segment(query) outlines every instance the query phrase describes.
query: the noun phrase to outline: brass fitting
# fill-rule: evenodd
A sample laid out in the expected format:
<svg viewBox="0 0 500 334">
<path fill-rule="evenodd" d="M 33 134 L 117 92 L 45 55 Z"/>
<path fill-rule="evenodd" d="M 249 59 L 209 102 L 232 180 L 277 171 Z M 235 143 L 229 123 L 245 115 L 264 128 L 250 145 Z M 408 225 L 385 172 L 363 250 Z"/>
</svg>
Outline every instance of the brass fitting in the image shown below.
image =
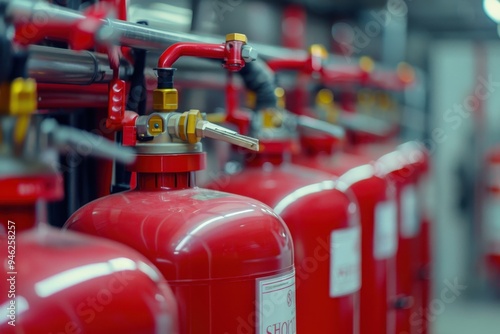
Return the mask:
<svg viewBox="0 0 500 334">
<path fill-rule="evenodd" d="M 326 48 L 323 45 L 319 44 L 314 44 L 309 47 L 309 52 L 312 56 L 317 57 L 318 57 L 321 59 L 326 59 L 328 56 L 328 52 Z"/>
<path fill-rule="evenodd" d="M 364 72 L 368 72 L 368 73 L 372 72 L 375 66 L 375 64 L 374 62 L 370 57 L 366 56 L 362 56 L 359 61 L 359 66 Z"/>
<path fill-rule="evenodd" d="M 225 114 L 223 113 L 212 113 L 206 115 L 206 120 L 212 123 L 219 124 L 225 123 L 227 118 Z"/>
<path fill-rule="evenodd" d="M 5 83 L 0 86 L 0 114 L 18 116 L 16 122 L 14 138 L 17 143 L 21 143 L 25 138 L 30 122 L 30 115 L 37 109 L 37 98 L 36 81 L 32 79 L 18 78 L 9 83 Z"/>
<path fill-rule="evenodd" d="M 334 98 L 333 93 L 331 90 L 327 89 L 322 89 L 317 93 L 316 98 L 316 104 L 325 106 L 326 105 L 330 105 L 334 102 Z"/>
<path fill-rule="evenodd" d="M 256 108 L 256 101 L 257 97 L 255 92 L 253 91 L 248 90 L 246 94 L 246 103 L 247 107 L 253 110 Z"/>
<path fill-rule="evenodd" d="M 237 33 L 231 33 L 226 35 L 226 42 L 237 41 L 238 41 L 242 42 L 246 44 L 247 42 L 247 37 L 245 34 Z"/>
<path fill-rule="evenodd" d="M 151 135 L 155 136 L 159 135 L 164 132 L 164 122 L 163 118 L 158 115 L 154 115 L 148 119 L 148 130 Z"/>
<path fill-rule="evenodd" d="M 0 86 L 0 114 L 21 115 L 30 115 L 37 107 L 37 99 L 36 82 L 32 79 L 16 78 L 10 83 L 5 83 Z"/>
<path fill-rule="evenodd" d="M 269 108 L 262 111 L 262 128 L 267 129 L 274 128 L 278 128 L 282 126 L 283 122 L 283 116 L 281 111 L 277 109 L 273 108 Z"/>
<path fill-rule="evenodd" d="M 336 107 L 334 99 L 334 93 L 330 90 L 325 88 L 320 90 L 317 94 L 315 99 L 316 105 L 324 111 L 325 115 L 325 120 L 332 124 L 337 124 L 337 118 L 339 113 Z"/>
<path fill-rule="evenodd" d="M 285 94 L 285 90 L 281 87 L 276 87 L 274 91 L 274 93 L 277 99 L 277 106 L 282 109 L 285 109 L 286 105 Z"/>
<path fill-rule="evenodd" d="M 174 111 L 178 109 L 178 93 L 177 89 L 173 88 L 158 88 L 153 91 L 153 109 L 157 111 L 170 112 Z"/>
<path fill-rule="evenodd" d="M 192 109 L 192 110 L 187 111 L 182 114 L 179 119 L 178 128 L 178 133 L 181 140 L 186 141 L 191 144 L 194 144 L 200 141 L 202 139 L 197 135 L 196 130 L 197 123 L 202 120 L 202 116 L 199 110 Z"/>
</svg>

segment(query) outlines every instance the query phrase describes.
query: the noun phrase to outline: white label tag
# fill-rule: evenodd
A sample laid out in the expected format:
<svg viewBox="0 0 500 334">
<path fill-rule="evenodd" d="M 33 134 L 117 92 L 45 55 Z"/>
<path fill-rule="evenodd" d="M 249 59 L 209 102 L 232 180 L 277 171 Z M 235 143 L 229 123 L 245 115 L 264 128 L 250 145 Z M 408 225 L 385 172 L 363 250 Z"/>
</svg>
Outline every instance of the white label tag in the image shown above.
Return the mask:
<svg viewBox="0 0 500 334">
<path fill-rule="evenodd" d="M 278 333 L 283 334 L 289 334 L 296 333 L 296 315 L 295 292 L 295 272 L 293 272 L 264 279 L 257 279 L 257 296 L 258 334 Z"/>
<path fill-rule="evenodd" d="M 360 289 L 361 284 L 360 251 L 360 236 L 361 232 L 359 226 L 355 227 L 333 231 L 331 234 L 330 265 L 330 297 L 337 297 L 352 293 Z"/>
<path fill-rule="evenodd" d="M 374 255 L 375 259 L 384 259 L 392 257 L 396 254 L 398 245 L 397 228 L 397 212 L 395 200 L 389 200 L 378 204 L 375 209 L 374 245 Z"/>
<path fill-rule="evenodd" d="M 490 193 L 491 198 L 488 199 L 485 204 L 485 226 L 484 231 L 487 244 L 487 249 L 488 253 L 493 254 L 500 254 L 500 200 L 492 195 Z"/>
<path fill-rule="evenodd" d="M 401 218 L 402 220 L 401 233 L 402 237 L 409 238 L 416 236 L 419 231 L 420 227 L 420 215 L 418 205 L 417 195 L 416 191 L 415 186 L 411 185 L 403 188 L 401 195 L 401 206 L 402 214 Z"/>
</svg>

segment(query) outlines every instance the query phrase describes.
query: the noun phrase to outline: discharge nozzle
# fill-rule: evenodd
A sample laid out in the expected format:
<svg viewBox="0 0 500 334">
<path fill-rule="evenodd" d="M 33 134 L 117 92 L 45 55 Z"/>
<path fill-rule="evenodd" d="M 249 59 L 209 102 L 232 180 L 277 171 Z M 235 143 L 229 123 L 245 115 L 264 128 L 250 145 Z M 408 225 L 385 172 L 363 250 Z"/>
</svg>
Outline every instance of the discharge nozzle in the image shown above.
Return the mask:
<svg viewBox="0 0 500 334">
<path fill-rule="evenodd" d="M 235 131 L 230 130 L 226 128 L 207 121 L 202 120 L 197 122 L 196 127 L 196 132 L 197 136 L 205 138 L 206 137 L 227 142 L 231 144 L 246 148 L 255 151 L 259 151 L 259 141 L 258 139 L 242 135 Z"/>
<path fill-rule="evenodd" d="M 237 132 L 215 124 L 203 119 L 202 113 L 198 110 L 190 110 L 183 113 L 156 113 L 146 116 L 139 116 L 138 121 L 137 132 L 139 139 L 150 140 L 154 142 L 161 143 L 175 142 L 175 140 L 190 144 L 196 144 L 203 138 L 210 138 L 223 141 L 255 151 L 259 151 L 259 140 L 254 138 L 242 135 Z"/>
</svg>

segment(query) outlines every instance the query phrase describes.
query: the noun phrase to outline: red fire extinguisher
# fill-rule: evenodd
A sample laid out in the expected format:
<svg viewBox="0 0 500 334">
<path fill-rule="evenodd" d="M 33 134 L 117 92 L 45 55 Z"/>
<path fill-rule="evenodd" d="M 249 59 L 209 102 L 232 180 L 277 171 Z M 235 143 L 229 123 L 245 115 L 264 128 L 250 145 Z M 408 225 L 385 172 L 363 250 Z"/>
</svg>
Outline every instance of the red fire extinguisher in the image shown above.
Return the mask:
<svg viewBox="0 0 500 334">
<path fill-rule="evenodd" d="M 429 162 L 429 156 L 424 146 L 414 142 L 408 142 L 399 146 L 394 136 L 397 132 L 397 127 L 385 132 L 383 136 L 367 136 L 354 133 L 350 138 L 355 140 L 348 147 L 348 151 L 366 156 L 372 159 L 378 159 L 379 169 L 386 170 L 386 176 L 394 181 L 396 185 L 396 199 L 398 214 L 399 248 L 397 257 L 398 297 L 395 304 L 401 309 L 398 313 L 397 332 L 403 331 L 421 333 L 428 333 L 428 321 L 423 317 L 430 301 L 431 267 L 432 255 L 430 246 L 431 232 L 429 216 L 424 204 L 425 200 L 424 190 L 427 185 Z M 398 91 L 406 88 L 414 82 L 414 73 L 412 67 L 406 64 L 400 64 L 396 72 L 367 71 L 369 81 L 379 88 L 391 91 Z M 324 72 L 327 81 L 334 81 L 335 76 L 329 70 Z"/>
<path fill-rule="evenodd" d="M 496 285 L 495 287 L 500 289 L 500 284 L 498 284 L 498 277 L 500 277 L 500 192 L 500 152 L 497 147 L 490 150 L 486 160 L 487 165 L 486 193 L 484 207 L 485 205 L 484 213 L 485 211 L 484 219 L 485 223 L 483 229 L 483 233 L 485 241 L 485 247 L 486 261 L 491 277 L 491 282 Z"/>
<path fill-rule="evenodd" d="M 252 120 L 253 133 L 261 140 L 261 150 L 257 153 L 249 152 L 245 154 L 244 167 L 242 171 L 233 175 L 225 175 L 209 183 L 208 188 L 225 191 L 255 198 L 271 206 L 284 220 L 291 232 L 294 241 L 297 293 L 297 331 L 307 333 L 359 333 L 359 290 L 361 281 L 360 232 L 357 206 L 350 192 L 330 175 L 311 169 L 291 164 L 290 159 L 298 144 L 289 134 L 295 133 L 298 125 L 313 127 L 317 124 L 307 123 L 308 118 L 298 118 L 284 111 L 276 108 L 277 103 L 273 76 L 263 63 L 252 63 L 247 65 L 243 78 L 247 88 L 255 90 L 257 107 Z M 267 333 L 280 333 L 279 328 L 268 328 Z M 233 110 L 228 110 L 228 120 L 234 119 Z"/>
<path fill-rule="evenodd" d="M 419 182 L 426 169 L 426 157 L 424 147 L 418 143 L 408 142 L 398 147 L 398 149 L 381 157 L 377 162 L 378 166 L 384 171 L 385 175 L 396 184 L 396 196 L 398 211 L 398 241 L 399 247 L 397 255 L 397 276 L 398 306 L 401 310 L 398 312 L 397 331 L 414 331 L 423 332 L 427 327 L 425 320 L 418 317 L 418 309 L 427 305 L 423 304 L 428 301 L 429 277 L 425 272 L 428 268 L 430 259 L 428 254 L 429 225 L 424 226 L 426 230 L 422 230 L 422 219 L 419 201 Z"/>
<path fill-rule="evenodd" d="M 254 150 L 258 149 L 258 141 L 203 120 L 199 110 L 177 113 L 177 92 L 173 85 L 174 70 L 171 65 L 181 54 L 225 59 L 224 66 L 231 70 L 238 70 L 245 65 L 242 55 L 250 56 L 245 35 L 229 34 L 225 43 L 219 45 L 186 43 L 175 44 L 160 57 L 158 72 L 158 87 L 153 94 L 154 113 L 136 118 L 133 125 L 124 125 L 124 143 L 135 146 L 138 153 L 136 162 L 130 169 L 137 173 L 137 187 L 133 190 L 101 198 L 81 208 L 67 221 L 66 228 L 115 240 L 133 247 L 155 263 L 170 284 L 180 305 L 180 333 L 266 333 L 273 328 L 282 333 L 295 333 L 295 283 L 292 240 L 286 225 L 269 207 L 253 199 L 196 187 L 194 172 L 205 168 L 205 155 L 199 142 L 202 137 L 209 137 L 230 142 Z"/>
<path fill-rule="evenodd" d="M 361 243 L 362 247 L 362 281 L 360 293 L 360 333 L 395 333 L 396 310 L 394 304 L 396 297 L 396 272 L 395 263 L 397 248 L 397 232 L 396 209 L 394 186 L 391 182 L 378 172 L 367 156 L 346 153 L 342 151 L 342 144 L 339 140 L 311 133 L 301 133 L 301 152 L 293 157 L 294 163 L 329 173 L 339 178 L 339 182 L 343 182 L 353 193 L 359 205 L 359 214 L 362 231 Z M 328 94 L 324 89 L 318 94 Z"/>
<path fill-rule="evenodd" d="M 301 152 L 292 156 L 294 164 L 305 166 L 331 174 L 339 178 L 354 195 L 359 205 L 360 222 L 363 232 L 361 240 L 362 248 L 362 283 L 360 293 L 360 333 L 395 333 L 395 311 L 394 302 L 396 298 L 395 282 L 396 278 L 395 265 L 395 258 L 397 250 L 397 231 L 395 194 L 392 183 L 383 176 L 379 174 L 371 163 L 370 156 L 336 151 L 343 144 L 333 137 L 305 130 L 300 133 Z M 311 48 L 309 58 L 302 60 L 280 60 L 269 62 L 273 70 L 296 70 L 309 75 L 311 71 L 327 76 L 321 62 L 323 47 L 315 45 Z M 301 115 L 312 114 L 321 119 L 336 123 L 342 120 L 337 109 L 333 107 L 333 93 L 326 89 L 318 91 L 316 110 L 311 110 L 304 106 L 295 111 Z M 336 80 L 351 81 L 362 80 L 363 71 L 346 71 L 339 75 L 334 76 Z M 359 122 L 344 122 L 350 130 L 360 130 Z M 366 127 L 371 133 L 371 129 Z"/>
<path fill-rule="evenodd" d="M 105 142 L 103 138 L 58 125 L 50 118 L 39 124 L 23 125 L 22 117 L 1 115 L 0 122 L 3 130 L 2 139 L 5 150 L 0 157 L 0 186 L 8 195 L 3 192 L 0 201 L 0 258 L 3 273 L 0 281 L 1 333 L 67 333 L 71 332 L 94 333 L 177 333 L 177 304 L 169 287 L 159 272 L 144 256 L 120 244 L 67 231 L 64 233 L 46 224 L 44 202 L 59 199 L 63 193 L 62 178 L 52 167 L 56 160 L 52 158 L 54 149 L 60 150 L 85 146 L 91 148 L 91 154 L 112 157 L 125 162 L 130 162 L 131 154 Z M 35 84 L 27 78 L 11 83 L 17 87 L 9 92 L 11 99 L 23 98 L 24 107 L 35 107 L 37 103 L 28 103 L 29 97 L 36 97 Z M 15 152 L 10 145 L 18 147 Z"/>
<path fill-rule="evenodd" d="M 422 315 L 427 313 L 430 306 L 432 291 L 432 264 L 433 260 L 432 237 L 432 221 L 429 210 L 427 198 L 430 180 L 431 162 L 429 153 L 423 144 L 415 142 L 406 142 L 398 147 L 405 157 L 416 175 L 416 189 L 417 197 L 416 201 L 417 209 L 417 240 L 418 247 L 416 250 L 417 254 L 416 271 L 413 276 L 414 282 L 414 305 L 410 318 L 410 324 L 414 333 L 421 334 L 425 334 L 430 332 L 430 327 L 429 320 Z"/>
</svg>

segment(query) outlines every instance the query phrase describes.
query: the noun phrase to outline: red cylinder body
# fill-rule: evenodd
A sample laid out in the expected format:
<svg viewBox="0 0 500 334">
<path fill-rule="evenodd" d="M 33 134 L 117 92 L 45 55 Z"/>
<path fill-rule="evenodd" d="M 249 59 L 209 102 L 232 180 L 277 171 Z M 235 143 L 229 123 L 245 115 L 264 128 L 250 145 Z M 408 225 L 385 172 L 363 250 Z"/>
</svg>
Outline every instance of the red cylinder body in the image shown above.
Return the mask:
<svg viewBox="0 0 500 334">
<path fill-rule="evenodd" d="M 421 235 L 421 221 L 422 217 L 419 206 L 418 192 L 419 180 L 422 174 L 421 159 L 423 155 L 422 151 L 415 149 L 410 150 L 409 144 L 398 146 L 398 149 L 385 155 L 378 159 L 377 164 L 389 179 L 394 182 L 396 189 L 396 200 L 398 211 L 397 215 L 398 225 L 398 232 L 397 275 L 397 292 L 398 296 L 396 306 L 398 308 L 396 332 L 399 333 L 403 332 L 422 331 L 425 326 L 424 312 L 418 313 L 420 308 L 425 308 L 420 275 L 424 261 L 422 240 L 429 237 Z"/>
<path fill-rule="evenodd" d="M 302 153 L 293 157 L 293 162 L 302 165 L 329 173 L 338 177 L 352 191 L 359 205 L 359 213 L 362 230 L 362 281 L 360 293 L 360 333 L 367 334 L 390 334 L 395 333 L 395 309 L 393 305 L 396 297 L 395 283 L 396 279 L 395 263 L 397 247 L 397 235 L 396 206 L 393 185 L 376 173 L 375 169 L 370 163 L 369 157 L 341 152 L 332 153 L 337 144 L 335 139 L 321 136 L 301 136 Z"/>
<path fill-rule="evenodd" d="M 482 226 L 485 243 L 485 249 L 486 261 L 491 278 L 491 282 L 496 285 L 494 286 L 500 290 L 500 285 L 499 281 L 500 275 L 500 148 L 494 147 L 488 154 L 486 160 L 487 171 L 486 192 L 484 207 L 484 226 Z"/>
<path fill-rule="evenodd" d="M 357 218 L 357 208 L 350 195 L 328 174 L 284 162 L 284 153 L 258 153 L 249 160 L 246 168 L 239 174 L 224 176 L 208 185 L 209 188 L 235 193 L 255 198 L 271 206 L 283 219 L 290 230 L 294 241 L 297 290 L 297 333 L 359 333 L 360 245 L 360 230 Z M 263 146 L 269 148 L 274 144 L 260 142 Z M 275 330 L 267 333 L 280 333 Z"/>
<path fill-rule="evenodd" d="M 142 169 L 137 175 L 137 187 L 133 190 L 105 197 L 91 202 L 73 214 L 67 222 L 67 228 L 115 240 L 128 245 L 142 253 L 156 265 L 167 280 L 175 294 L 180 306 L 180 323 L 181 333 L 265 333 L 268 329 L 276 327 L 283 333 L 295 331 L 295 287 L 292 240 L 285 224 L 268 206 L 249 198 L 195 187 L 193 172 L 146 172 L 140 155 L 135 167 Z M 170 168 L 177 166 L 168 163 L 169 155 L 157 157 Z M 187 161 L 199 154 L 184 154 Z M 171 155 L 174 160 L 182 159 L 184 155 Z M 156 168 L 151 165 L 151 171 Z"/>
<path fill-rule="evenodd" d="M 63 233 L 46 225 L 36 229 L 1 237 L 0 241 L 2 266 L 3 273 L 0 282 L 2 313 L 7 309 L 7 316 L 0 318 L 0 332 L 5 334 L 18 333 L 177 333 L 177 304 L 166 282 L 148 260 L 136 252 L 119 244 L 69 232 Z M 14 258 L 8 257 L 8 251 L 15 250 Z M 15 304 L 16 312 L 9 310 Z"/>
</svg>

